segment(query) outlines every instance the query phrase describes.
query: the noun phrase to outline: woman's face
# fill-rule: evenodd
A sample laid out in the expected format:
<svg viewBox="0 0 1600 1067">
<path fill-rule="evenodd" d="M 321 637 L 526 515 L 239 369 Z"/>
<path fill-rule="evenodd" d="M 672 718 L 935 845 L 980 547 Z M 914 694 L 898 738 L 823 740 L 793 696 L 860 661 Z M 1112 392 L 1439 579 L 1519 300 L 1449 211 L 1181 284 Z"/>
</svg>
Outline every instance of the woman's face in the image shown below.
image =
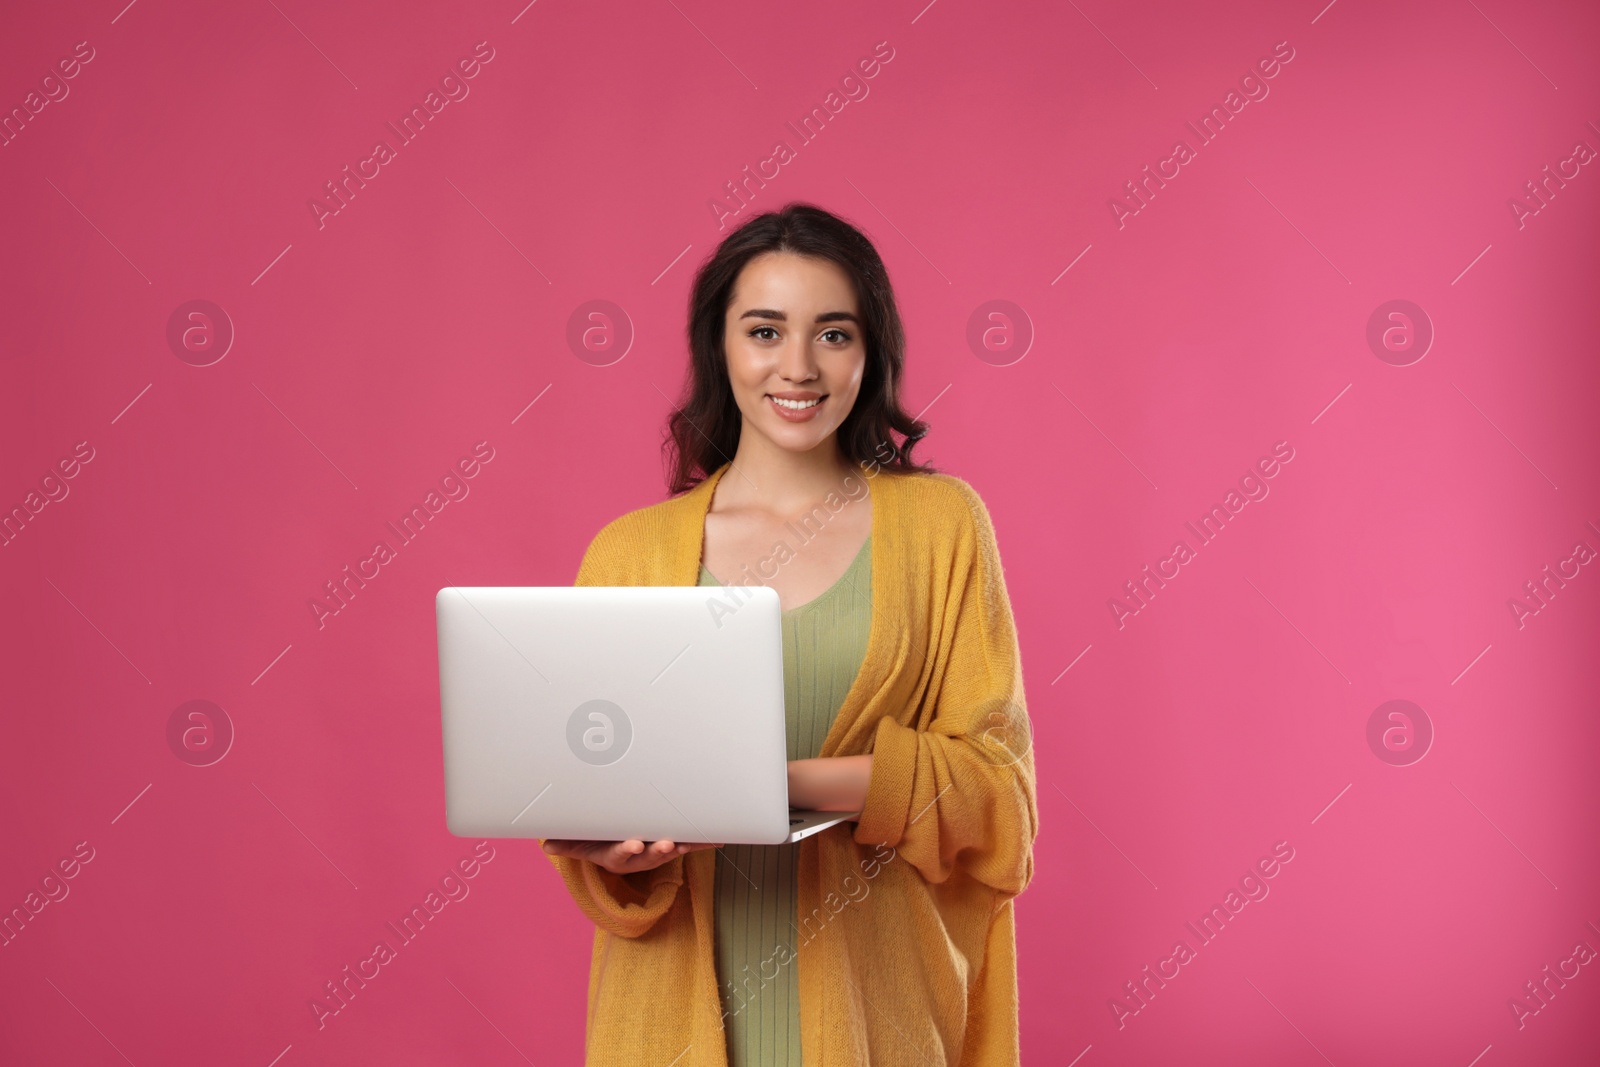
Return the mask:
<svg viewBox="0 0 1600 1067">
<path fill-rule="evenodd" d="M 736 280 L 725 322 L 724 343 L 728 373 L 745 432 L 754 430 L 788 451 L 808 451 L 828 440 L 848 415 L 858 395 L 866 358 L 856 298 L 849 276 L 831 261 L 785 253 L 766 253 L 749 260 Z"/>
</svg>

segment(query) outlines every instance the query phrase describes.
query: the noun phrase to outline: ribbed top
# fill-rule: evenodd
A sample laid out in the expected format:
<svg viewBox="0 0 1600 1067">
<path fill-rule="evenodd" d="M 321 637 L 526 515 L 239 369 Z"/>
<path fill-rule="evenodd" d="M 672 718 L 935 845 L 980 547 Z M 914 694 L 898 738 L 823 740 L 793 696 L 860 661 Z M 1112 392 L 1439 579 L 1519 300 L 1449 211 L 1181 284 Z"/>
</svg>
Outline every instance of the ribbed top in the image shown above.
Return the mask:
<svg viewBox="0 0 1600 1067">
<path fill-rule="evenodd" d="M 795 935 L 798 925 L 798 843 L 775 845 L 728 845 L 717 852 L 715 874 L 715 927 L 716 961 L 730 1067 L 802 1067 Z M 781 614 L 788 760 L 815 758 L 866 654 L 871 615 L 870 536 L 841 577 L 822 595 Z M 718 580 L 702 564 L 699 585 L 719 585 Z"/>
</svg>

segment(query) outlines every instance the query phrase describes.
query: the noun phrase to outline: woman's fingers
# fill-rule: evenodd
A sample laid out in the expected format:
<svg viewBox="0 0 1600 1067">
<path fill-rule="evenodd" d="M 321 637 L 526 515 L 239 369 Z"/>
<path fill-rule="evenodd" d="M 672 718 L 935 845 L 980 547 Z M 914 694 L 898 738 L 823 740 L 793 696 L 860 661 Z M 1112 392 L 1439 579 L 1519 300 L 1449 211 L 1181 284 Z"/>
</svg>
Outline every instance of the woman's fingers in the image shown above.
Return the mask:
<svg viewBox="0 0 1600 1067">
<path fill-rule="evenodd" d="M 638 842 L 606 842 L 550 839 L 544 842 L 543 849 L 547 854 L 594 861 L 609 866 L 614 860 L 612 854 L 615 849 L 632 844 L 643 844 Z"/>
<path fill-rule="evenodd" d="M 647 845 L 641 840 L 636 839 L 624 842 L 619 842 L 607 858 L 609 862 L 601 863 L 614 873 L 623 874 L 649 870 L 659 866 L 676 854 L 673 843 L 665 839 Z"/>
<path fill-rule="evenodd" d="M 692 851 L 722 846 L 708 843 L 678 843 L 666 838 L 648 843 L 640 839 L 611 842 L 548 839 L 543 844 L 543 850 L 548 854 L 589 860 L 614 873 L 625 874 L 653 869 L 676 857 Z"/>
</svg>

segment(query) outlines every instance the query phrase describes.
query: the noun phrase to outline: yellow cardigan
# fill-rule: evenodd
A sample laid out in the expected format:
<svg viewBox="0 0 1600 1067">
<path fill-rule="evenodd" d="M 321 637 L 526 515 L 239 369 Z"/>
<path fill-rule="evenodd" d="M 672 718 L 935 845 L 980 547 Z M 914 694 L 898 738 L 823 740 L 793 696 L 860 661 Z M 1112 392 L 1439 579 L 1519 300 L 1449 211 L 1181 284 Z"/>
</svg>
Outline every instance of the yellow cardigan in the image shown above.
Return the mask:
<svg viewBox="0 0 1600 1067">
<path fill-rule="evenodd" d="M 978 494 L 964 481 L 948 474 L 902 473 L 879 468 L 861 477 L 872 493 L 872 620 L 865 659 L 822 746 L 822 757 L 874 753 L 868 792 L 859 821 L 813 835 L 800 843 L 797 954 L 776 954 L 761 970 L 798 965 L 805 1067 L 1008 1065 L 1019 1063 L 1013 899 L 1031 880 L 1037 824 L 1034 766 L 1016 633 L 991 520 Z M 727 1067 L 714 953 L 713 850 L 682 855 L 651 871 L 618 877 L 590 861 L 550 856 L 578 907 L 596 924 L 587 1001 L 586 1062 L 591 1067 Z M 624 514 L 600 529 L 584 554 L 575 585 L 695 585 L 699 579 L 705 515 L 725 465 L 682 495 Z M 830 495 L 825 506 L 835 513 L 849 502 Z"/>
</svg>

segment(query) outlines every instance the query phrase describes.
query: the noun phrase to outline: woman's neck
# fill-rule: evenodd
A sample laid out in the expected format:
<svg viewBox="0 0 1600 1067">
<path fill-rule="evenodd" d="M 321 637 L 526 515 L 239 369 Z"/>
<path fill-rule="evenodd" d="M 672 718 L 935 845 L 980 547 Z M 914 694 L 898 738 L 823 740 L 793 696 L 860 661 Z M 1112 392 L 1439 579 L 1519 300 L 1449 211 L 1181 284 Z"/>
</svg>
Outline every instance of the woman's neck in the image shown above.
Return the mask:
<svg viewBox="0 0 1600 1067">
<path fill-rule="evenodd" d="M 746 431 L 741 433 L 740 443 L 732 460 L 732 468 L 724 474 L 716 489 L 719 507 L 758 507 L 779 516 L 804 513 L 829 494 L 842 492 L 844 479 L 852 474 L 859 475 L 840 453 L 835 434 L 807 453 L 782 448 L 762 435 Z"/>
</svg>

